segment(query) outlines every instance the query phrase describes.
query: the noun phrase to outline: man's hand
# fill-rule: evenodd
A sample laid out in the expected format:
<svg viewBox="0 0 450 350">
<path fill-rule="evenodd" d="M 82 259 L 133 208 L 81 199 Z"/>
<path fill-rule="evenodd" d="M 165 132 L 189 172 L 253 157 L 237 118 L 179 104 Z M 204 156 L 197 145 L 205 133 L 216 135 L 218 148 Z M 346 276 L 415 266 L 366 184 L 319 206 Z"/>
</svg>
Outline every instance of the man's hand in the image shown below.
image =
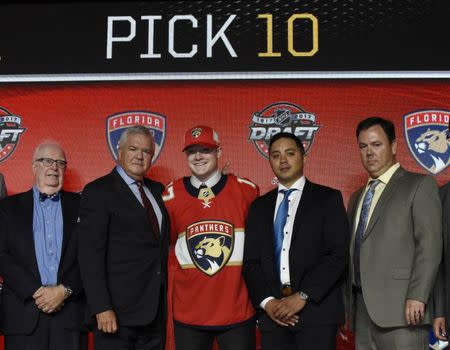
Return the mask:
<svg viewBox="0 0 450 350">
<path fill-rule="evenodd" d="M 446 341 L 447 340 L 447 336 L 445 322 L 445 318 L 443 317 L 438 317 L 433 319 L 433 328 L 434 334 L 437 339 Z"/>
<path fill-rule="evenodd" d="M 101 312 L 97 314 L 96 313 L 97 325 L 98 329 L 106 333 L 113 333 L 117 332 L 118 329 L 116 316 L 114 311 L 112 310 L 106 310 L 108 311 Z"/>
<path fill-rule="evenodd" d="M 281 326 L 290 326 L 288 325 L 294 326 L 297 322 L 298 324 L 298 316 L 294 314 L 294 315 L 289 318 L 279 319 L 275 314 L 280 306 L 281 304 L 281 300 L 275 299 L 271 299 L 273 300 L 268 301 L 266 305 L 265 306 L 265 311 L 274 322 Z"/>
<path fill-rule="evenodd" d="M 51 286 L 41 287 L 34 293 L 32 297 L 33 297 L 38 308 L 45 313 L 51 313 L 59 310 L 63 305 L 65 293 L 64 295 L 64 286 L 61 284 L 56 286 Z"/>
<path fill-rule="evenodd" d="M 304 308 L 306 304 L 306 300 L 302 299 L 298 293 L 295 293 L 290 296 L 286 297 L 281 300 L 274 313 L 276 318 L 282 320 L 287 320 L 299 312 Z"/>
<path fill-rule="evenodd" d="M 408 299 L 406 300 L 405 309 L 405 318 L 408 325 L 419 325 L 422 321 L 424 319 L 425 305 L 423 302 L 416 300 Z"/>
</svg>

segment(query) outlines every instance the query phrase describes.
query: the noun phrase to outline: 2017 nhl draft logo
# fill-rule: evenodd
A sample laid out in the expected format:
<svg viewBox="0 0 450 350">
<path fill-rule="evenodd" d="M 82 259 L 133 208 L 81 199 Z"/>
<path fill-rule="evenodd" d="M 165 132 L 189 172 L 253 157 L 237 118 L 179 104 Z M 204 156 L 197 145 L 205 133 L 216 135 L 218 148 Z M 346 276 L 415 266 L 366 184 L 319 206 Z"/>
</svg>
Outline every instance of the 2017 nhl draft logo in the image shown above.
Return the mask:
<svg viewBox="0 0 450 350">
<path fill-rule="evenodd" d="M 261 111 L 253 113 L 252 120 L 253 125 L 250 125 L 250 131 L 249 140 L 252 141 L 260 153 L 266 158 L 268 158 L 268 148 L 271 137 L 280 132 L 287 132 L 292 133 L 300 138 L 304 145 L 307 154 L 313 143 L 315 135 L 322 125 L 316 124 L 316 117 L 313 113 L 307 112 L 299 106 L 288 102 L 278 102 L 265 107 Z"/>
<path fill-rule="evenodd" d="M 109 148 L 113 157 L 117 162 L 118 152 L 118 142 L 122 134 L 127 128 L 138 125 L 141 125 L 148 128 L 154 136 L 155 144 L 155 153 L 151 163 L 154 164 L 158 158 L 164 145 L 166 132 L 166 117 L 157 113 L 145 111 L 127 111 L 108 116 L 106 122 L 106 135 Z"/>
<path fill-rule="evenodd" d="M 207 275 L 212 276 L 221 270 L 227 263 L 232 253 L 234 245 L 234 226 L 228 222 L 222 221 L 199 221 L 187 227 L 185 236 L 188 249 L 193 262 L 198 269 Z"/>
<path fill-rule="evenodd" d="M 450 115 L 450 111 L 444 110 L 419 110 L 408 114 L 404 116 L 404 135 L 409 149 L 415 159 L 424 169 L 433 174 L 437 174 L 447 168 L 450 163 L 450 140 L 447 139 L 447 132 L 449 124 Z"/>
<path fill-rule="evenodd" d="M 6 108 L 0 107 L 0 163 L 4 161 L 11 156 L 17 147 L 21 133 L 25 132 L 26 128 L 21 127 L 22 122 L 22 118 L 9 112 Z"/>
</svg>

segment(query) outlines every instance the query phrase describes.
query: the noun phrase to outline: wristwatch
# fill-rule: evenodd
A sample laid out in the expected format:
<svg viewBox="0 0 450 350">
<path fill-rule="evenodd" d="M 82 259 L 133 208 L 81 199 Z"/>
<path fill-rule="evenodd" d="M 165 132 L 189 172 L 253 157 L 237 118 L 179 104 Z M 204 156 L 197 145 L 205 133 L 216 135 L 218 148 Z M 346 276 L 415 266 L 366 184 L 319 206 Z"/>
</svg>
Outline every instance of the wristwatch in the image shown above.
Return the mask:
<svg viewBox="0 0 450 350">
<path fill-rule="evenodd" d="M 307 301 L 308 301 L 309 297 L 308 295 L 301 291 L 299 293 L 301 299 Z"/>
<path fill-rule="evenodd" d="M 68 286 L 64 286 L 63 284 L 64 290 L 64 299 L 66 299 L 70 297 L 73 293 L 72 289 Z"/>
</svg>

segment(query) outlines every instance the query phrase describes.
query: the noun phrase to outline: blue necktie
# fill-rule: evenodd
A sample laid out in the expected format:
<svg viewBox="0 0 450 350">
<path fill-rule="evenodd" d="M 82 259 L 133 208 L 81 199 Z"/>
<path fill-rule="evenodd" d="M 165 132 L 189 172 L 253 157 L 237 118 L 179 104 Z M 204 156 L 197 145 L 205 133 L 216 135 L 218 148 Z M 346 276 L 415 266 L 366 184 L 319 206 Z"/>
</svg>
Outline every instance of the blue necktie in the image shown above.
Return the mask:
<svg viewBox="0 0 450 350">
<path fill-rule="evenodd" d="M 360 250 L 362 241 L 366 228 L 368 221 L 371 204 L 373 199 L 376 186 L 380 183 L 380 179 L 369 181 L 369 188 L 364 196 L 362 205 L 358 224 L 355 235 L 355 239 L 354 254 L 353 258 L 354 268 L 355 284 L 357 287 L 361 287 L 360 262 Z"/>
<path fill-rule="evenodd" d="M 281 252 L 283 240 L 284 227 L 286 223 L 289 207 L 289 199 L 288 201 L 289 196 L 292 192 L 298 189 L 290 189 L 288 190 L 280 190 L 279 192 L 284 195 L 283 199 L 279 206 L 274 223 L 274 248 L 276 269 L 278 276 L 280 273 L 280 268 Z"/>
</svg>

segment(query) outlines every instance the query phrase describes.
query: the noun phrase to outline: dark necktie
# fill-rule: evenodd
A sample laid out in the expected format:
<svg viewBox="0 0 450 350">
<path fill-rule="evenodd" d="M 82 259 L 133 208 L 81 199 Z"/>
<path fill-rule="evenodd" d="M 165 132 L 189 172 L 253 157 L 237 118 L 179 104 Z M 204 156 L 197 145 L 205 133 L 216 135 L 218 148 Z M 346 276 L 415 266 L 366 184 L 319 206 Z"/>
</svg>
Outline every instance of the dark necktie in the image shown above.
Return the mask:
<svg viewBox="0 0 450 350">
<path fill-rule="evenodd" d="M 359 220 L 355 235 L 355 239 L 354 254 L 353 258 L 354 268 L 355 284 L 357 287 L 361 287 L 360 262 L 360 250 L 363 237 L 365 232 L 369 217 L 369 213 L 371 205 L 374 195 L 376 186 L 380 183 L 380 179 L 369 181 L 369 188 L 366 193 L 363 199 Z"/>
<path fill-rule="evenodd" d="M 157 218 L 156 214 L 149 199 L 145 193 L 142 182 L 137 181 L 136 184 L 139 190 L 144 207 L 146 209 L 153 231 L 154 232 L 156 237 L 159 238 L 160 234 L 159 224 Z"/>
<path fill-rule="evenodd" d="M 289 199 L 288 201 L 289 196 L 292 192 L 298 189 L 290 189 L 288 190 L 280 190 L 279 192 L 284 195 L 283 199 L 278 208 L 275 219 L 274 224 L 274 249 L 275 263 L 277 275 L 280 275 L 280 270 L 281 252 L 284 234 L 284 227 L 286 223 L 289 207 Z"/>
<path fill-rule="evenodd" d="M 60 194 L 61 193 L 57 192 L 56 193 L 49 195 L 45 193 L 40 193 L 39 195 L 39 199 L 42 203 L 43 202 L 47 199 L 49 199 L 53 201 L 59 201 L 60 199 Z"/>
</svg>

